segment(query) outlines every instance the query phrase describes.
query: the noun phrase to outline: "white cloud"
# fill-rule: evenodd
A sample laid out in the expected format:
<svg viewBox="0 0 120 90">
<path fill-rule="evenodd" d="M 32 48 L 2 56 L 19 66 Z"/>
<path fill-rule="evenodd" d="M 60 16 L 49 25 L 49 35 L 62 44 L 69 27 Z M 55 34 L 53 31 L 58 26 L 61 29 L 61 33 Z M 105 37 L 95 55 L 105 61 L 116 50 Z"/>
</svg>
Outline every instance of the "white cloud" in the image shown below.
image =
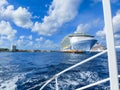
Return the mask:
<svg viewBox="0 0 120 90">
<path fill-rule="evenodd" d="M 35 41 L 39 41 L 40 42 L 44 40 L 44 38 L 42 37 L 38 38 L 36 38 Z"/>
<path fill-rule="evenodd" d="M 33 36 L 32 38 L 32 35 L 29 35 L 28 38 L 30 40 L 32 40 Z"/>
<path fill-rule="evenodd" d="M 16 43 L 16 45 L 20 47 L 20 46 L 24 46 L 23 42 L 24 44 L 24 40 L 22 39 L 18 39 Z"/>
<path fill-rule="evenodd" d="M 24 35 L 20 36 L 18 40 L 16 42 L 17 47 L 20 49 L 39 49 L 46 50 L 47 48 L 47 50 L 51 49 L 49 50 L 54 49 L 58 49 L 59 47 L 59 45 L 48 39 L 46 39 L 42 37 L 37 38 L 34 40 L 32 40 L 28 37 L 31 37 L 31 35 L 29 36 L 22 36 Z"/>
<path fill-rule="evenodd" d="M 33 45 L 33 41 L 29 41 L 26 46 L 29 47 L 27 46 L 32 46 Z"/>
<path fill-rule="evenodd" d="M 4 7 L 3 6 L 8 4 L 9 3 L 5 0 L 0 0 L 0 7 Z"/>
<path fill-rule="evenodd" d="M 90 24 L 79 24 L 77 27 L 77 28 L 74 33 L 86 33 L 90 28 Z"/>
<path fill-rule="evenodd" d="M 19 7 L 17 10 L 14 10 L 13 15 L 13 20 L 15 24 L 21 27 L 27 28 L 31 28 L 33 23 L 32 22 L 30 19 L 31 18 L 31 14 L 28 12 L 26 8 Z"/>
<path fill-rule="evenodd" d="M 59 29 L 57 28 L 59 28 L 65 23 L 70 21 L 71 20 L 77 15 L 78 11 L 77 8 L 78 10 L 78 5 L 79 5 L 81 0 L 53 0 L 52 4 L 49 9 L 48 16 L 46 16 L 43 18 L 43 22 L 42 23 L 36 22 L 33 28 L 33 31 L 36 31 L 43 35 L 49 35 L 49 36 L 51 35 Z"/>
<path fill-rule="evenodd" d="M 16 44 L 19 49 L 30 49 L 30 50 L 34 48 L 33 43 L 33 41 L 22 39 L 18 39 L 20 40 L 17 40 Z"/>
<path fill-rule="evenodd" d="M 22 35 L 21 37 L 20 35 L 20 39 L 24 39 L 26 37 Z"/>
<path fill-rule="evenodd" d="M 44 44 L 47 45 L 51 45 L 53 43 L 49 40 L 46 40 Z"/>
<path fill-rule="evenodd" d="M 117 10 L 119 11 L 115 14 L 117 15 L 113 17 L 113 24 L 115 32 L 116 33 L 120 33 L 120 10 Z"/>
<path fill-rule="evenodd" d="M 31 18 L 36 19 L 40 19 L 40 16 L 34 16 Z"/>
<path fill-rule="evenodd" d="M 1 19 L 9 20 L 13 22 L 18 26 L 24 28 L 32 28 L 33 22 L 31 20 L 32 16 L 30 12 L 25 8 L 20 7 L 19 6 L 16 10 L 13 5 L 6 4 L 8 3 L 6 0 L 3 0 L 1 1 L 0 2 L 2 2 L 2 4 L 0 4 L 1 5 L 0 12 L 1 16 L 0 14 L 1 17 L 0 18 Z M 5 6 L 6 5 L 6 8 Z"/>
<path fill-rule="evenodd" d="M 0 8 L 1 8 L 9 3 L 5 0 L 0 0 Z"/>
<path fill-rule="evenodd" d="M 48 39 L 48 40 L 45 41 L 44 44 L 45 47 L 43 48 L 52 49 L 58 49 L 59 45 L 55 43 Z"/>
<path fill-rule="evenodd" d="M 22 37 L 21 35 L 17 41 L 16 40 L 16 45 L 17 45 L 19 49 L 32 49 L 34 47 L 32 46 L 33 44 L 32 38 L 33 40 L 32 35 L 26 36 L 22 35 Z"/>
<path fill-rule="evenodd" d="M 12 40 L 14 37 L 17 31 L 11 27 L 10 23 L 5 21 L 1 21 L 0 24 L 0 33 L 1 39 L 5 39 Z"/>
<path fill-rule="evenodd" d="M 38 40 L 34 45 L 34 47 L 37 49 L 49 49 L 47 50 L 51 49 L 49 50 L 54 49 L 58 49 L 59 47 L 59 45 L 48 39 L 44 39 L 44 41 L 42 40 L 38 42 Z"/>
<path fill-rule="evenodd" d="M 26 36 L 22 35 L 18 38 L 21 39 L 32 40 L 33 39 L 32 35 Z"/>
<path fill-rule="evenodd" d="M 114 17 L 113 18 L 113 25 L 114 31 L 114 35 L 116 42 L 116 43 L 120 42 L 120 11 L 118 9 L 118 11 Z M 101 39 L 105 38 L 105 29 L 103 27 L 103 30 L 99 30 L 96 34 L 96 36 L 103 38 Z"/>
<path fill-rule="evenodd" d="M 45 51 L 45 49 L 49 50 L 54 49 L 59 49 L 59 44 L 57 44 L 52 41 L 48 39 L 42 38 L 44 37 L 40 37 L 35 39 L 35 43 L 34 46 L 33 44 L 34 48 L 39 49 L 44 49 Z"/>
<path fill-rule="evenodd" d="M 98 36 L 102 38 L 106 37 L 105 36 L 105 31 L 103 30 L 99 30 L 96 34 L 96 36 Z"/>
<path fill-rule="evenodd" d="M 15 39 L 15 35 L 17 31 L 16 30 L 12 28 L 10 23 L 5 21 L 0 21 L 0 47 L 9 47 L 14 40 Z"/>
</svg>

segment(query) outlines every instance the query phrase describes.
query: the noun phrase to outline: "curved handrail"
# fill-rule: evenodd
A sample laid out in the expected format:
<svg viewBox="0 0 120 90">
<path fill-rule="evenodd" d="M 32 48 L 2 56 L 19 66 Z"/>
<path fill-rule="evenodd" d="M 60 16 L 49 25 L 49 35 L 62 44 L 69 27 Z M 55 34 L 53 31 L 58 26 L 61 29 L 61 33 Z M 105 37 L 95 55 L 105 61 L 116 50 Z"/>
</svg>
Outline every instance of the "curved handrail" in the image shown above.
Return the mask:
<svg viewBox="0 0 120 90">
<path fill-rule="evenodd" d="M 66 72 L 74 68 L 87 62 L 90 61 L 95 58 L 107 52 L 107 50 L 105 50 L 93 56 L 89 57 L 89 58 L 82 61 L 66 69 L 55 75 L 44 84 L 40 89 L 41 90 L 48 84 L 57 77 Z"/>
<path fill-rule="evenodd" d="M 107 52 L 107 50 L 105 50 L 93 56 L 89 57 L 89 58 L 82 61 L 70 67 L 69 67 L 66 69 L 55 75 L 50 79 L 45 82 L 47 83 L 43 84 L 43 86 L 39 89 L 41 90 L 48 84 L 53 80 L 55 79 L 56 81 L 57 77 L 58 77 L 62 74 L 72 69 L 85 63 L 92 60 L 97 57 Z M 120 48 L 120 46 L 115 46 L 116 49 Z M 98 82 L 99 82 L 99 81 L 98 80 Z"/>
<path fill-rule="evenodd" d="M 107 78 L 96 82 L 82 87 L 75 90 L 83 90 L 94 86 L 108 81 L 111 79 L 109 78 Z M 118 75 L 118 78 L 120 78 L 120 75 Z"/>
</svg>

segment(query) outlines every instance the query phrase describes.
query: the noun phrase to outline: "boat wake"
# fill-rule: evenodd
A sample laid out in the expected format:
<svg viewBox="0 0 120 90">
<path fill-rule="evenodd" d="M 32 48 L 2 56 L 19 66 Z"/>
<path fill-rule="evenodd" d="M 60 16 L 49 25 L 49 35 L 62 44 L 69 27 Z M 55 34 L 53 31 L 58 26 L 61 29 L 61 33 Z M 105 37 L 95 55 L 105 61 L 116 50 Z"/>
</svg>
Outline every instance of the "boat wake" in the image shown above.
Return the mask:
<svg viewBox="0 0 120 90">
<path fill-rule="evenodd" d="M 99 78 L 98 73 L 89 71 L 84 71 L 80 72 L 74 71 L 70 71 L 72 72 L 68 72 L 62 75 L 58 78 L 58 82 L 59 90 L 75 90 L 77 88 L 87 85 L 91 83 L 93 83 L 97 81 L 101 80 L 101 78 Z M 107 89 L 106 85 L 102 84 L 99 85 L 91 88 L 88 90 L 107 90 L 106 87 Z M 55 90 L 55 81 L 52 81 L 51 83 L 46 86 L 48 87 L 45 87 L 45 90 Z"/>
<path fill-rule="evenodd" d="M 0 89 L 1 90 L 16 90 L 17 86 L 16 82 L 19 80 L 20 76 L 16 76 L 8 80 L 4 81 L 1 80 Z"/>
</svg>

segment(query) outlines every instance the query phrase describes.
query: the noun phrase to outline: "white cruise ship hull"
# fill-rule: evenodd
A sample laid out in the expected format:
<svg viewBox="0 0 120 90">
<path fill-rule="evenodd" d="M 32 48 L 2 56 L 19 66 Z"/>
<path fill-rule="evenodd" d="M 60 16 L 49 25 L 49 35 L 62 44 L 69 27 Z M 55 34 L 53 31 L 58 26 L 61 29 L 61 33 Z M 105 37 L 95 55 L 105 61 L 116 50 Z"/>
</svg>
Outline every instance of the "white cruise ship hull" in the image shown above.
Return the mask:
<svg viewBox="0 0 120 90">
<path fill-rule="evenodd" d="M 97 41 L 98 40 L 92 39 L 88 39 L 90 40 L 83 40 L 79 41 L 81 40 L 75 42 L 71 42 L 71 46 L 70 49 L 72 50 L 85 51 L 89 51 Z"/>
<path fill-rule="evenodd" d="M 96 40 L 92 37 L 70 37 L 71 49 L 72 50 L 85 51 L 89 51 L 97 41 L 98 40 Z"/>
<path fill-rule="evenodd" d="M 72 34 L 65 37 L 62 42 L 62 44 L 61 48 L 62 46 L 61 50 L 64 51 L 74 50 L 79 51 L 90 51 L 90 49 L 94 46 L 97 41 L 94 37 L 94 36 L 87 35 L 76 33 L 74 34 Z"/>
</svg>

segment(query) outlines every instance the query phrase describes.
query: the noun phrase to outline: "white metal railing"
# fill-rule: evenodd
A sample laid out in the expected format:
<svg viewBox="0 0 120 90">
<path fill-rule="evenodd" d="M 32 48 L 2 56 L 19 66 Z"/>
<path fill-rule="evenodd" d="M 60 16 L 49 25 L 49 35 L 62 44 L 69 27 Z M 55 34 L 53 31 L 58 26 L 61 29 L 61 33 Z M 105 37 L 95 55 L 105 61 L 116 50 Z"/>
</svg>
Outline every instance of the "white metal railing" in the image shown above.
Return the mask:
<svg viewBox="0 0 120 90">
<path fill-rule="evenodd" d="M 106 78 L 106 79 L 101 80 L 97 82 L 93 83 L 89 85 L 87 85 L 77 89 L 75 90 L 83 90 L 97 85 L 108 81 L 110 80 L 110 78 Z M 120 75 L 118 75 L 118 78 L 120 78 Z"/>
<path fill-rule="evenodd" d="M 47 86 L 51 81 L 55 80 L 55 82 L 56 86 L 55 84 L 56 90 L 58 90 L 58 77 L 64 73 L 70 70 L 83 64 L 87 62 L 91 61 L 99 56 L 100 56 L 106 53 L 108 51 L 106 50 L 103 51 L 93 56 L 89 57 L 89 58 L 82 61 L 66 69 L 55 75 L 50 79 L 47 81 L 46 82 L 40 89 L 41 90 L 44 88 L 46 87 L 44 86 Z M 76 90 L 82 90 L 93 86 L 97 85 L 101 83 L 108 82 L 106 81 L 110 80 L 110 78 L 108 78 L 97 82 L 83 87 Z M 117 49 L 120 48 L 120 46 L 116 46 Z M 119 76 L 120 78 L 120 75 Z"/>
<path fill-rule="evenodd" d="M 85 63 L 92 60 L 97 57 L 107 52 L 107 50 L 104 50 L 104 51 L 97 54 L 91 57 L 80 62 L 66 69 L 55 75 L 44 84 L 40 89 L 41 90 L 48 84 L 53 80 L 56 79 L 55 82 L 56 80 L 56 84 L 59 84 L 57 82 L 57 78 L 62 74 L 72 69 Z M 57 90 L 57 89 L 56 88 L 56 90 Z"/>
<path fill-rule="evenodd" d="M 112 22 L 112 18 L 110 4 L 110 0 L 102 0 L 103 4 L 104 17 L 105 25 L 106 36 L 107 46 L 107 50 L 106 50 L 95 55 L 76 64 L 62 71 L 54 76 L 45 83 L 40 89 L 41 90 L 48 84 L 53 80 L 55 79 L 56 85 L 56 90 L 60 89 L 58 87 L 58 82 L 57 78 L 62 74 L 72 69 L 85 63 L 92 60 L 97 57 L 107 52 L 108 52 L 108 57 L 109 73 L 110 77 L 108 78 L 97 82 L 83 87 L 82 88 L 78 88 L 77 90 L 81 90 L 86 88 L 94 86 L 107 81 L 110 80 L 110 89 L 113 90 L 119 90 L 118 77 L 118 73 L 117 64 L 116 55 L 114 43 L 113 29 Z M 115 47 L 118 48 L 120 48 L 120 46 Z"/>
<path fill-rule="evenodd" d="M 97 85 L 108 81 L 111 79 L 109 78 L 107 78 L 96 82 L 89 85 L 87 85 L 77 89 L 75 90 L 83 90 Z M 118 78 L 120 78 L 120 75 L 118 75 Z"/>
<path fill-rule="evenodd" d="M 118 73 L 117 62 L 115 48 L 114 37 L 113 33 L 114 34 L 113 30 L 112 17 L 110 4 L 110 0 L 102 0 L 103 5 L 104 19 L 105 25 L 106 39 L 108 54 L 108 62 L 109 70 L 110 84 L 110 89 L 113 90 L 119 90 L 118 77 Z"/>
</svg>

